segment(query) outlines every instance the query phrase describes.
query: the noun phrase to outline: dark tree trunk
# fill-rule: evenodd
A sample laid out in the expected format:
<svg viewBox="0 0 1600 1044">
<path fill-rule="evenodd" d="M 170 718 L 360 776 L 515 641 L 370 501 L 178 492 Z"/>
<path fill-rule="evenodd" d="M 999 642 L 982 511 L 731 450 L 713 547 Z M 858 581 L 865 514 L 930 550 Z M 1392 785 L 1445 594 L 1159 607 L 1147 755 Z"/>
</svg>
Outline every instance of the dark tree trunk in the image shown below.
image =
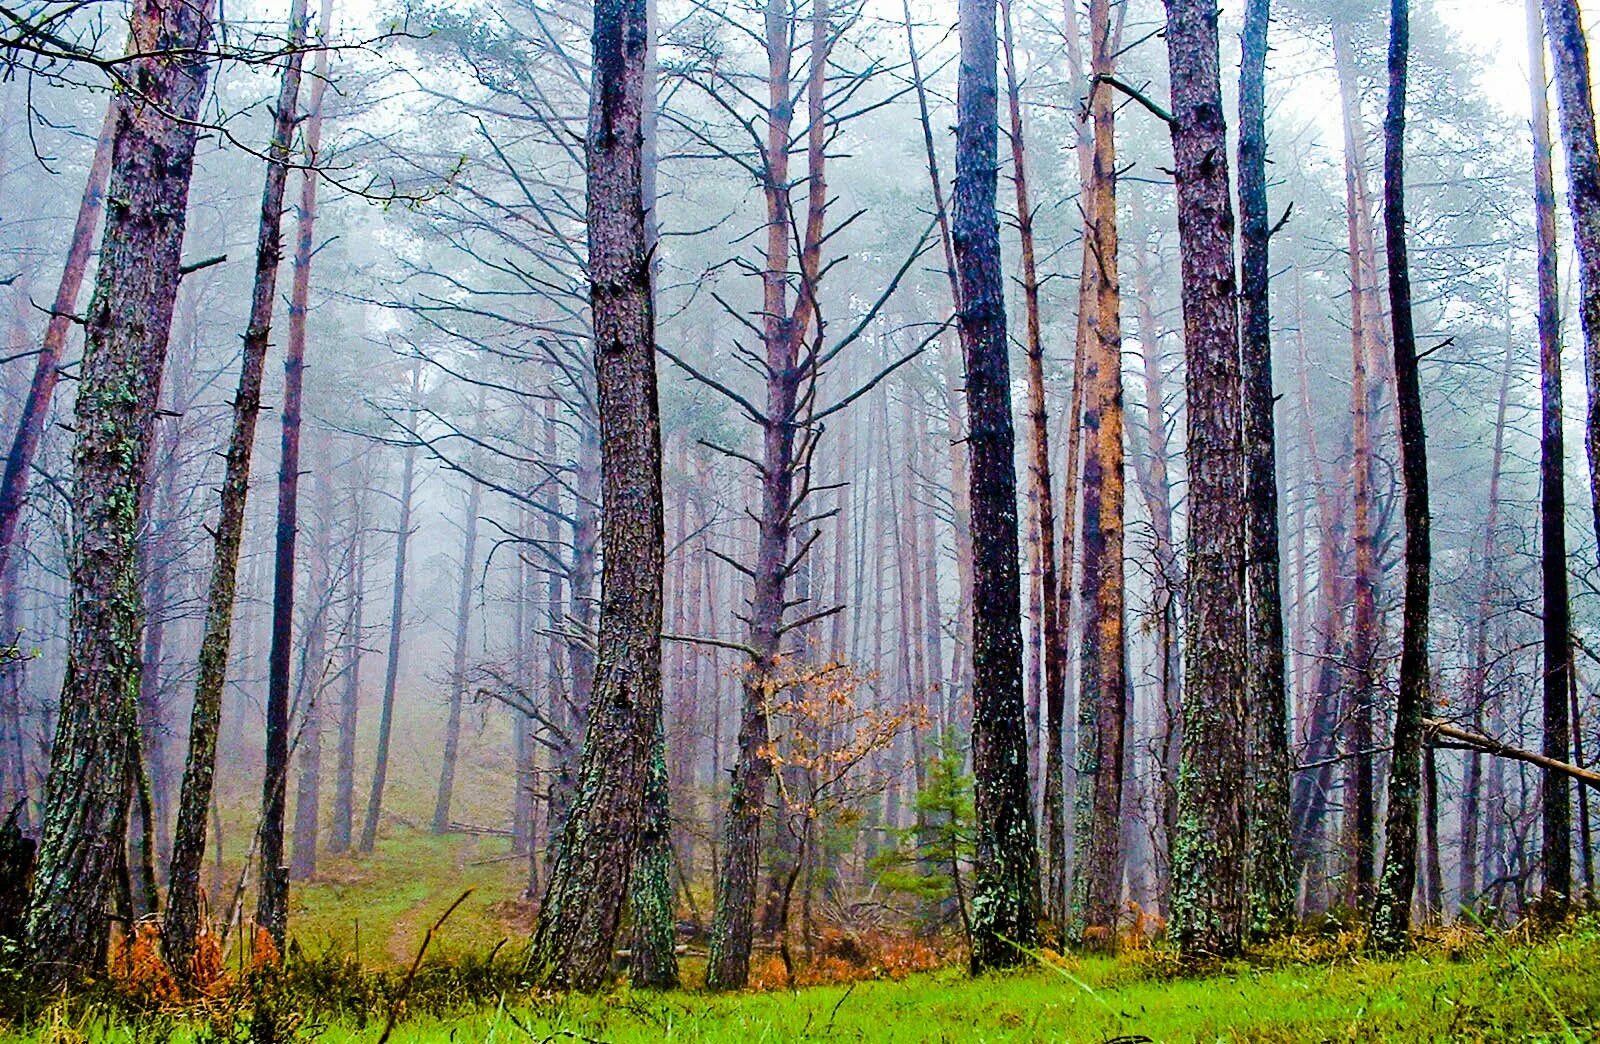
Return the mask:
<svg viewBox="0 0 1600 1044">
<path fill-rule="evenodd" d="M 604 554 L 598 664 L 576 798 L 558 844 L 533 943 L 531 961 L 538 979 L 548 986 L 594 990 L 605 982 L 627 890 L 628 875 L 642 824 L 652 749 L 661 728 L 661 634 L 664 543 L 660 427 L 656 390 L 654 321 L 643 193 L 642 128 L 649 32 L 645 0 L 600 0 L 594 10 L 593 81 L 587 142 L 589 262 L 602 454 Z M 660 764 L 659 783 L 665 784 L 665 764 Z"/>
<path fill-rule="evenodd" d="M 1019 963 L 1038 937 L 1039 873 L 1028 778 L 1028 741 L 1024 721 L 1014 435 L 996 196 L 997 186 L 997 59 L 995 0 L 961 0 L 953 240 L 960 290 L 958 324 L 966 368 L 973 583 L 973 674 L 972 757 L 975 780 L 976 848 L 971 965 L 973 972 Z"/>
<path fill-rule="evenodd" d="M 1596 534 L 1600 538 L 1600 146 L 1597 142 L 1588 45 L 1577 0 L 1542 0 L 1547 33 L 1553 61 L 1568 184 L 1568 202 L 1573 222 L 1580 288 L 1580 315 L 1585 344 L 1584 361 L 1588 398 L 1586 445 L 1589 463 L 1591 507 Z"/>
<path fill-rule="evenodd" d="M 295 49 L 285 64 L 277 105 L 259 221 L 254 282 L 220 500 L 206 610 L 189 731 L 189 746 L 180 797 L 169 879 L 168 905 L 162 928 L 165 956 L 180 978 L 187 979 L 200 926 L 201 905 L 200 882 L 216 764 L 218 733 L 233 627 L 238 562 L 245 524 L 250 468 L 261 403 L 261 388 L 275 302 L 277 274 L 281 255 L 283 205 L 303 61 L 303 53 Z M 290 13 L 290 46 L 303 44 L 306 34 L 306 1 L 295 0 Z"/>
<path fill-rule="evenodd" d="M 458 760 L 463 708 L 467 693 L 466 673 L 473 573 L 476 562 L 477 527 L 482 486 L 474 480 L 470 484 L 466 508 L 464 545 L 457 599 L 449 706 L 441 768 L 432 821 L 432 832 L 443 835 L 449 828 L 451 806 Z"/>
<path fill-rule="evenodd" d="M 1541 16 L 1536 0 L 1527 1 L 1534 157 L 1534 189 L 1537 232 L 1538 333 L 1541 380 L 1540 493 L 1543 653 L 1543 755 L 1557 761 L 1568 761 L 1571 732 L 1568 691 L 1572 669 L 1566 552 L 1560 315 L 1552 158 Z M 1572 896 L 1570 781 L 1559 773 L 1545 769 L 1542 780 L 1542 861 L 1546 899 L 1559 905 Z"/>
<path fill-rule="evenodd" d="M 28 950 L 45 978 L 54 982 L 98 969 L 106 954 L 108 912 L 127 823 L 130 742 L 136 727 L 133 694 L 138 689 L 142 601 L 136 566 L 140 503 L 178 282 L 199 111 L 209 70 L 202 56 L 211 40 L 212 4 L 142 0 L 131 9 L 131 41 L 159 40 L 155 50 L 134 56 L 126 68 L 139 104 L 117 105 L 105 223 L 94 295 L 89 308 L 76 408 L 70 610 L 67 665 L 45 793 L 37 873 L 27 915 Z"/>
<path fill-rule="evenodd" d="M 1405 589 L 1399 689 L 1392 740 L 1385 832 L 1384 866 L 1373 911 L 1372 937 L 1378 948 L 1393 950 L 1407 945 L 1416 879 L 1422 767 L 1423 722 L 1430 704 L 1430 668 L 1428 647 L 1430 582 L 1430 513 L 1424 422 L 1413 321 L 1404 209 L 1404 133 L 1409 34 L 1409 0 L 1392 0 L 1388 66 L 1388 105 L 1384 128 L 1384 227 L 1404 497 L 1405 537 Z"/>
<path fill-rule="evenodd" d="M 1093 263 L 1084 270 L 1088 287 L 1080 291 L 1080 301 L 1088 310 L 1084 366 L 1078 373 L 1083 386 L 1083 429 L 1088 438 L 1082 474 L 1082 590 L 1083 612 L 1077 745 L 1076 852 L 1070 937 L 1075 943 L 1108 946 L 1115 942 L 1116 917 L 1121 905 L 1124 853 L 1121 847 L 1126 724 L 1130 690 L 1126 670 L 1124 555 L 1124 471 L 1120 300 L 1114 123 L 1116 99 L 1110 82 L 1114 54 L 1109 0 L 1090 0 L 1091 72 L 1090 110 L 1094 125 L 1086 240 Z"/>
<path fill-rule="evenodd" d="M 1187 370 L 1189 502 L 1185 675 L 1176 836 L 1173 840 L 1173 934 L 1184 955 L 1231 955 L 1241 948 L 1245 927 L 1244 837 L 1246 624 L 1245 617 L 1245 459 L 1241 439 L 1241 379 L 1232 239 L 1234 224 L 1228 183 L 1226 129 L 1221 97 L 1216 0 L 1166 0 L 1168 49 L 1172 85 L 1172 134 L 1177 192 Z"/>
<path fill-rule="evenodd" d="M 387 779 L 404 625 L 406 580 L 412 521 L 417 445 L 407 444 L 403 461 L 392 575 L 392 589 L 385 675 L 372 780 L 358 849 L 362 854 L 372 853 L 376 843 Z M 415 419 L 421 392 L 421 360 L 413 365 L 410 386 L 412 420 L 406 424 L 409 430 L 415 430 Z"/>
<path fill-rule="evenodd" d="M 1240 203 L 1240 331 L 1244 408 L 1243 431 L 1246 451 L 1248 640 L 1247 715 L 1248 728 L 1247 877 L 1251 934 L 1264 938 L 1288 930 L 1294 919 L 1295 886 L 1290 827 L 1288 714 L 1281 591 L 1273 381 L 1268 290 L 1270 229 L 1267 202 L 1264 86 L 1270 0 L 1249 0 L 1245 7 L 1239 94 L 1238 192 Z"/>
</svg>

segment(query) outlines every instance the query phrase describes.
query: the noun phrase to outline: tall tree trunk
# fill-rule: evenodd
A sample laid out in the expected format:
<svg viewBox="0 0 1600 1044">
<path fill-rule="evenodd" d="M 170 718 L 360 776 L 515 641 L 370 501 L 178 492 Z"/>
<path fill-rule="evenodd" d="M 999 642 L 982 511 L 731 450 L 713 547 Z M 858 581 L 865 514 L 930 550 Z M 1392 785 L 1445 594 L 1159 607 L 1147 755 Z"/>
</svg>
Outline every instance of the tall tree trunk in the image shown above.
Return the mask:
<svg viewBox="0 0 1600 1044">
<path fill-rule="evenodd" d="M 1355 559 L 1349 664 L 1350 692 L 1345 722 L 1346 792 L 1345 830 L 1350 842 L 1352 865 L 1347 898 L 1351 904 L 1365 906 L 1371 902 L 1375 879 L 1376 801 L 1375 797 L 1374 718 L 1376 713 L 1379 630 L 1377 599 L 1379 565 L 1376 544 L 1372 421 L 1375 383 L 1368 367 L 1375 355 L 1377 309 L 1372 302 L 1375 265 L 1369 263 L 1369 210 L 1358 94 L 1345 26 L 1336 21 L 1333 27 L 1333 44 L 1344 115 L 1347 234 L 1351 287 L 1352 382 L 1351 387 L 1352 436 L 1351 483 L 1353 502 L 1352 535 Z"/>
<path fill-rule="evenodd" d="M 1187 627 L 1177 834 L 1173 841 L 1173 933 L 1184 955 L 1229 955 L 1240 950 L 1245 927 L 1243 790 L 1245 786 L 1245 460 L 1241 439 L 1241 382 L 1225 122 L 1221 97 L 1216 0 L 1166 0 L 1168 48 L 1172 87 L 1172 127 L 1178 207 L 1186 361 L 1189 490 Z"/>
<path fill-rule="evenodd" d="M 412 443 L 407 445 L 403 461 L 392 576 L 392 590 L 385 676 L 373 773 L 358 850 L 364 854 L 374 851 L 380 821 L 388 770 L 404 625 L 406 580 L 412 521 L 417 445 Z M 406 426 L 414 431 L 414 420 L 420 405 L 421 359 L 413 365 L 410 384 L 412 422 Z"/>
<path fill-rule="evenodd" d="M 642 824 L 648 778 L 665 785 L 665 763 L 652 767 L 650 754 L 661 725 L 661 636 L 664 529 L 661 495 L 661 441 L 656 389 L 654 321 L 643 184 L 642 136 L 649 32 L 645 0 L 600 0 L 594 10 L 593 81 L 587 142 L 589 261 L 602 453 L 604 565 L 596 682 L 584 744 L 578 794 L 558 845 L 533 942 L 531 964 L 544 985 L 594 990 L 605 981 L 627 890 L 627 879 Z"/>
<path fill-rule="evenodd" d="M 432 833 L 443 834 L 449 829 L 451 806 L 458 760 L 463 708 L 467 693 L 467 657 L 471 610 L 472 580 L 476 563 L 476 547 L 482 487 L 477 481 L 470 481 L 466 507 L 464 544 L 457 598 L 452 660 L 451 689 L 441 768 L 432 821 Z"/>
<path fill-rule="evenodd" d="M 136 566 L 140 491 L 143 486 L 178 282 L 199 111 L 209 70 L 204 56 L 212 34 L 211 0 L 189 3 L 143 0 L 131 9 L 129 78 L 138 90 L 129 104 L 116 106 L 108 200 L 95 291 L 89 308 L 76 409 L 70 603 L 67 664 L 45 792 L 44 815 L 35 881 L 27 915 L 27 949 L 46 981 L 61 980 L 98 969 L 106 954 L 109 903 L 127 818 L 127 777 L 140 669 L 138 640 L 144 614 Z"/>
<path fill-rule="evenodd" d="M 206 610 L 189 731 L 189 746 L 180 797 L 169 879 L 168 907 L 162 925 L 163 944 L 168 963 L 183 980 L 189 977 L 201 915 L 200 878 L 207 840 L 207 819 L 212 801 L 219 726 L 232 636 L 239 556 L 244 533 L 250 471 L 281 256 L 283 203 L 297 110 L 306 32 L 306 0 L 293 0 L 288 34 L 294 50 L 286 61 L 278 97 L 259 221 L 254 282 L 220 500 Z"/>
<path fill-rule="evenodd" d="M 1083 385 L 1083 429 L 1088 436 L 1082 476 L 1083 617 L 1077 746 L 1076 852 L 1070 937 L 1076 942 L 1105 946 L 1113 944 L 1121 896 L 1124 854 L 1121 847 L 1126 724 L 1130 692 L 1126 670 L 1124 555 L 1124 471 L 1120 300 L 1114 123 L 1116 99 L 1110 82 L 1114 57 L 1109 0 L 1090 0 L 1091 67 L 1090 109 L 1095 129 L 1085 242 L 1093 262 L 1084 270 L 1088 284 L 1079 299 L 1089 310 L 1085 365 L 1078 373 Z"/>
<path fill-rule="evenodd" d="M 813 0 L 807 84 L 806 218 L 803 232 L 795 230 L 789 180 L 792 116 L 793 13 L 785 0 L 770 0 L 765 9 L 764 24 L 768 58 L 764 195 L 767 215 L 761 317 L 766 398 L 762 420 L 761 503 L 756 555 L 751 571 L 749 665 L 744 677 L 737 758 L 726 815 L 724 858 L 718 877 L 706 983 L 712 989 L 741 988 L 747 981 L 760 853 L 759 834 L 771 764 L 768 758 L 769 730 L 766 705 L 784 634 L 788 583 L 806 552 L 791 561 L 791 537 L 798 505 L 809 491 L 809 479 L 799 481 L 818 431 L 806 422 L 810 396 L 801 397 L 802 388 L 815 389 L 815 357 L 802 361 L 801 350 L 815 314 L 823 269 L 821 257 L 826 212 L 827 74 L 831 35 L 827 0 Z M 788 288 L 797 268 L 800 290 L 791 306 Z M 798 265 L 791 264 L 791 237 L 800 238 Z M 797 434 L 803 431 L 805 441 L 797 451 Z"/>
<path fill-rule="evenodd" d="M 1553 63 L 1560 118 L 1560 129 L 1565 148 L 1569 206 L 1573 222 L 1579 276 L 1581 325 L 1585 341 L 1584 364 L 1588 396 L 1586 446 L 1589 463 L 1591 509 L 1597 538 L 1600 538 L 1600 145 L 1597 140 L 1588 45 L 1577 0 L 1541 0 Z"/>
<path fill-rule="evenodd" d="M 997 148 L 996 15 L 994 0 L 961 0 L 953 239 L 960 288 L 959 331 L 966 364 L 973 587 L 973 676 L 972 757 L 975 780 L 976 848 L 971 965 L 973 972 L 1018 963 L 1036 940 L 1039 905 L 1039 868 L 1028 783 L 1028 738 L 1024 729 L 1014 436 L 996 195 Z"/>
<path fill-rule="evenodd" d="M 1405 538 L 1405 589 L 1399 689 L 1392 740 L 1385 832 L 1384 866 L 1373 912 L 1372 936 L 1378 948 L 1393 950 L 1407 945 L 1417 865 L 1424 718 L 1430 705 L 1429 618 L 1431 549 L 1428 477 L 1423 411 L 1413 322 L 1404 210 L 1404 134 L 1409 45 L 1409 0 L 1391 0 L 1391 24 L 1388 57 L 1388 103 L 1384 129 L 1384 226 L 1404 496 Z"/>
<path fill-rule="evenodd" d="M 1540 468 L 1543 655 L 1543 755 L 1558 761 L 1568 761 L 1571 735 L 1568 689 L 1572 673 L 1565 529 L 1564 457 L 1560 320 L 1554 191 L 1541 14 L 1536 0 L 1526 0 L 1526 16 L 1528 28 L 1534 158 L 1534 197 L 1537 227 L 1537 268 L 1541 411 Z M 1570 780 L 1547 768 L 1542 777 L 1542 861 L 1546 899 L 1560 905 L 1572 896 Z"/>
<path fill-rule="evenodd" d="M 1015 58 L 1011 0 L 1000 0 L 1010 128 L 1010 137 L 1025 309 L 1029 439 L 1029 494 L 1039 551 L 1039 591 L 1043 653 L 1043 696 L 1047 729 L 1050 725 L 1050 708 L 1059 705 L 1065 689 L 1066 645 L 1061 630 L 1054 493 L 1052 480 L 1042 334 L 1033 217 L 1026 173 L 1024 128 Z M 1066 912 L 1063 824 L 1062 820 L 1059 770 L 1054 778 L 1047 775 L 1041 788 L 1044 800 L 1043 822 L 1045 863 L 1047 868 L 1044 901 L 1046 916 L 1058 927 L 1064 923 Z"/>
<path fill-rule="evenodd" d="M 1244 386 L 1244 436 L 1247 458 L 1247 603 L 1249 660 L 1246 699 L 1248 729 L 1247 874 L 1251 933 L 1264 938 L 1288 930 L 1294 918 L 1295 888 L 1290 826 L 1288 707 L 1280 578 L 1279 519 L 1269 297 L 1269 224 L 1266 177 L 1265 78 L 1270 0 L 1249 0 L 1245 7 L 1239 94 L 1240 306 L 1241 367 Z"/>
</svg>

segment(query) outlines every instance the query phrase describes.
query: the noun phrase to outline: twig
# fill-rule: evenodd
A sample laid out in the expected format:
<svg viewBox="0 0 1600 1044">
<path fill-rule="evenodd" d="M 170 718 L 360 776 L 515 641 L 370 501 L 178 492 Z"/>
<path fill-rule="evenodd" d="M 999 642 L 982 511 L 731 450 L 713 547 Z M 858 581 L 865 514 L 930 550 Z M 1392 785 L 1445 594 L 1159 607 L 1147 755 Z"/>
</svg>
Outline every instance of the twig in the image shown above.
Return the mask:
<svg viewBox="0 0 1600 1044">
<path fill-rule="evenodd" d="M 420 965 L 433 938 L 447 920 L 472 893 L 474 889 L 468 888 L 452 903 L 426 932 L 406 975 L 389 1007 L 385 1027 L 376 1044 L 387 1044 L 394 1028 L 401 1008 L 408 994 Z"/>
</svg>

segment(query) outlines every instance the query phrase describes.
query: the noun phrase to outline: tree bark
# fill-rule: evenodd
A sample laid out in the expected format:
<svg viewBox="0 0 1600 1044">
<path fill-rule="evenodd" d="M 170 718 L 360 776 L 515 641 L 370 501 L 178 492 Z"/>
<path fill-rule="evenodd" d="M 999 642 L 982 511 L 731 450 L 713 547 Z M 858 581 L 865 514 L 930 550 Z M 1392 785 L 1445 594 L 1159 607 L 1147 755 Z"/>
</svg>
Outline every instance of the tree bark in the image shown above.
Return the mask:
<svg viewBox="0 0 1600 1044">
<path fill-rule="evenodd" d="M 1240 329 L 1244 406 L 1243 434 L 1246 448 L 1248 669 L 1246 705 L 1248 727 L 1247 870 L 1251 933 L 1268 938 L 1291 928 L 1294 916 L 1295 888 L 1290 825 L 1288 706 L 1280 577 L 1279 521 L 1269 297 L 1269 224 L 1266 177 L 1265 77 L 1270 0 L 1249 0 L 1245 7 L 1239 92 L 1238 188 L 1240 215 Z"/>
<path fill-rule="evenodd" d="M 1185 684 L 1178 800 L 1178 831 L 1173 843 L 1173 934 L 1184 956 L 1231 955 L 1241 948 L 1245 926 L 1243 793 L 1245 786 L 1245 461 L 1241 438 L 1241 382 L 1225 122 L 1221 97 L 1216 0 L 1166 0 L 1168 48 L 1172 87 L 1172 134 L 1177 192 L 1187 369 L 1189 501 Z"/>
<path fill-rule="evenodd" d="M 1124 555 L 1124 471 L 1120 301 L 1114 123 L 1116 98 L 1107 79 L 1114 71 L 1109 0 L 1090 0 L 1091 72 L 1089 107 L 1094 123 L 1086 244 L 1090 262 L 1084 270 L 1088 286 L 1079 299 L 1089 310 L 1085 365 L 1078 373 L 1083 385 L 1083 430 L 1088 436 L 1082 476 L 1082 599 L 1084 607 L 1080 667 L 1075 813 L 1077 838 L 1070 939 L 1079 944 L 1112 946 L 1121 898 L 1124 853 L 1121 847 L 1126 730 L 1130 692 L 1126 670 Z"/>
<path fill-rule="evenodd" d="M 976 849 L 971 964 L 972 972 L 1019 963 L 1038 937 L 1039 871 L 1028 779 L 1028 738 L 1024 729 L 1014 436 L 996 197 L 997 149 L 996 14 L 994 0 L 961 0 L 953 243 L 961 291 L 958 322 L 966 369 L 973 578 L 973 671 L 972 760 L 975 779 Z"/>
<path fill-rule="evenodd" d="M 1413 322 L 1404 201 L 1404 134 L 1409 45 L 1409 0 L 1391 0 L 1391 22 L 1388 58 L 1388 103 L 1384 129 L 1384 226 L 1400 442 L 1405 525 L 1405 588 L 1399 689 L 1392 740 L 1385 832 L 1384 866 L 1373 911 L 1372 938 L 1379 949 L 1396 950 L 1407 945 L 1417 868 L 1424 718 L 1430 707 L 1429 616 L 1431 551 L 1429 495 L 1424 420 Z"/>
<path fill-rule="evenodd" d="M 1588 45 L 1577 0 L 1542 0 L 1546 30 L 1553 61 L 1562 137 L 1565 148 L 1569 206 L 1573 222 L 1580 291 L 1579 311 L 1585 346 L 1584 365 L 1588 396 L 1586 446 L 1589 463 L 1591 508 L 1596 534 L 1600 539 L 1600 145 L 1597 140 Z"/>
<path fill-rule="evenodd" d="M 106 954 L 109 903 L 127 820 L 127 777 L 140 671 L 138 640 L 144 612 L 136 567 L 139 509 L 178 282 L 199 111 L 209 70 L 203 56 L 212 35 L 211 1 L 139 0 L 131 12 L 128 77 L 135 90 L 116 110 L 106 214 L 95 290 L 89 310 L 76 408 L 70 610 L 67 665 L 45 793 L 38 867 L 27 916 L 28 952 L 46 981 L 61 981 L 99 968 Z"/>
<path fill-rule="evenodd" d="M 1527 0 L 1526 11 L 1529 44 L 1537 249 L 1536 253 L 1541 404 L 1540 451 L 1540 496 L 1543 653 L 1543 755 L 1557 761 L 1568 761 L 1571 732 L 1568 691 L 1572 671 L 1565 527 L 1564 458 L 1560 316 L 1552 159 L 1543 40 L 1543 24 L 1537 0 Z M 1542 779 L 1542 862 L 1546 900 L 1558 905 L 1572 897 L 1570 785 L 1566 777 L 1546 769 Z"/>
<path fill-rule="evenodd" d="M 594 11 L 593 85 L 587 138 L 589 263 L 602 453 L 604 558 L 596 682 L 584 744 L 578 794 L 558 845 L 533 942 L 531 965 L 545 986 L 595 990 L 606 978 L 627 889 L 627 880 L 643 821 L 651 749 L 661 725 L 661 635 L 664 532 L 661 493 L 661 439 L 656 390 L 654 322 L 643 184 L 642 137 L 649 29 L 645 0 L 600 0 Z"/>
<path fill-rule="evenodd" d="M 206 612 L 189 733 L 189 746 L 180 797 L 162 938 L 167 961 L 181 979 L 188 980 L 200 925 L 200 878 L 207 841 L 207 819 L 212 801 L 218 734 L 233 628 L 238 565 L 245 524 L 250 472 L 281 256 L 283 204 L 301 80 L 307 11 L 306 0 L 294 0 L 289 17 L 289 41 L 294 49 L 285 63 L 275 113 L 259 221 L 254 282 L 220 499 Z"/>
<path fill-rule="evenodd" d="M 359 717 L 361 670 L 363 656 L 366 552 L 365 488 L 354 491 L 352 498 L 352 526 L 348 583 L 349 608 L 345 626 L 343 680 L 339 704 L 338 735 L 334 782 L 334 795 L 328 845 L 329 852 L 337 854 L 349 851 L 353 837 L 355 761 L 356 734 Z"/>
</svg>

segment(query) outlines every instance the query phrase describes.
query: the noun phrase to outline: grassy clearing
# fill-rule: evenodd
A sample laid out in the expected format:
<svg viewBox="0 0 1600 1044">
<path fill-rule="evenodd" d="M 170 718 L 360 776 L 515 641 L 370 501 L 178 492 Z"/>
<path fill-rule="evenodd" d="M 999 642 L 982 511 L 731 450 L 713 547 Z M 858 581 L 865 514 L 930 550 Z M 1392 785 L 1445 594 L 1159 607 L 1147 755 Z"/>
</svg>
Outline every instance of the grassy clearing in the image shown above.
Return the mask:
<svg viewBox="0 0 1600 1044">
<path fill-rule="evenodd" d="M 1149 958 L 1064 960 L 1057 965 L 970 980 L 954 969 L 892 981 L 718 997 L 689 992 L 651 995 L 621 989 L 603 997 L 548 1000 L 509 995 L 456 1015 L 404 1018 L 389 1039 L 395 1044 L 453 1044 L 525 1041 L 630 1042 L 948 1041 L 1181 1042 L 1427 1041 L 1545 1041 L 1569 1044 L 1600 1039 L 1600 924 L 1592 919 L 1561 935 L 1531 945 L 1506 938 L 1390 963 L 1343 956 L 1328 964 L 1230 967 L 1205 978 L 1167 978 Z M 188 1022 L 163 1018 L 133 1026 L 92 1010 L 14 1038 L 32 1044 L 215 1040 Z M 308 1017 L 300 1039 L 339 1044 L 376 1041 L 382 1033 L 384 1007 L 361 1019 Z"/>
</svg>

